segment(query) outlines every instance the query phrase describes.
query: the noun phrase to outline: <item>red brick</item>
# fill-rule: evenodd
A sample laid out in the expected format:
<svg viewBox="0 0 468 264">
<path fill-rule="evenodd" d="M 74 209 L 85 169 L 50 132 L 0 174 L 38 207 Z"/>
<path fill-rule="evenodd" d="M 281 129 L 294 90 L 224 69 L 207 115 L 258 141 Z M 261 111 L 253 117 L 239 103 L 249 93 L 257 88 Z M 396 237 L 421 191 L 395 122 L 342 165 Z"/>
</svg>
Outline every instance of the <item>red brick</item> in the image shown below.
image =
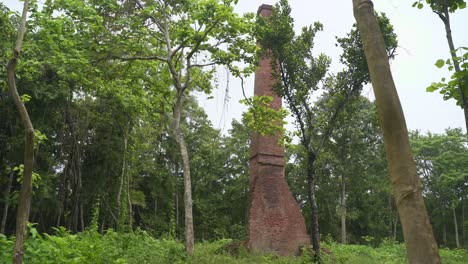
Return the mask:
<svg viewBox="0 0 468 264">
<path fill-rule="evenodd" d="M 301 247 L 310 244 L 304 220 L 299 207 L 291 193 L 284 177 L 284 148 L 278 144 L 278 136 L 262 136 L 253 132 L 251 145 L 250 172 L 250 207 L 249 211 L 248 246 L 252 251 L 275 253 L 281 255 L 297 255 Z M 255 74 L 255 95 L 268 95 L 274 97 L 270 107 L 277 109 L 281 107 L 281 98 L 273 93 L 272 88 L 276 81 L 272 78 L 270 58 L 261 58 L 260 65 Z M 272 7 L 267 5 L 261 5 L 257 14 L 264 16 L 271 15 Z"/>
</svg>

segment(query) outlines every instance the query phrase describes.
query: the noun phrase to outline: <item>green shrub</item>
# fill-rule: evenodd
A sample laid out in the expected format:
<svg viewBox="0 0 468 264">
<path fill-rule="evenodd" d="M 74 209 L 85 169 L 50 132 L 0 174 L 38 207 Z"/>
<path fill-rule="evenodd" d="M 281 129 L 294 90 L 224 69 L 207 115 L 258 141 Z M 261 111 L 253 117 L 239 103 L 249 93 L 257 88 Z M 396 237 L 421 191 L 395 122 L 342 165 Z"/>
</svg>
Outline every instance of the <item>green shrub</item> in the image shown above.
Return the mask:
<svg viewBox="0 0 468 264">
<path fill-rule="evenodd" d="M 125 264 L 164 263 L 225 264 L 271 263 L 280 264 L 299 264 L 312 263 L 312 254 L 306 250 L 300 257 L 280 257 L 273 255 L 266 255 L 250 254 L 244 247 L 239 247 L 235 254 L 229 250 L 231 245 L 236 243 L 229 239 L 225 239 L 213 242 L 197 243 L 194 256 L 186 257 L 183 243 L 170 239 L 154 239 L 144 231 L 138 230 L 133 233 L 119 233 L 109 229 L 103 236 L 91 229 L 77 234 L 72 234 L 64 228 L 55 228 L 55 235 L 39 234 L 33 225 L 29 225 L 29 236 L 26 242 L 25 264 L 72 263 L 90 263 L 95 264 L 114 263 Z M 385 240 L 376 248 L 364 245 L 342 245 L 327 239 L 322 245 L 328 253 L 323 253 L 323 263 L 328 264 L 352 263 L 363 264 L 372 264 L 377 263 L 388 264 L 407 263 L 404 244 L 398 243 L 391 240 Z M 468 251 L 463 249 L 441 249 L 440 252 L 443 263 L 452 264 L 464 264 L 468 258 Z M 14 237 L 8 238 L 0 233 L 0 263 L 10 263 L 12 259 L 12 253 Z"/>
</svg>

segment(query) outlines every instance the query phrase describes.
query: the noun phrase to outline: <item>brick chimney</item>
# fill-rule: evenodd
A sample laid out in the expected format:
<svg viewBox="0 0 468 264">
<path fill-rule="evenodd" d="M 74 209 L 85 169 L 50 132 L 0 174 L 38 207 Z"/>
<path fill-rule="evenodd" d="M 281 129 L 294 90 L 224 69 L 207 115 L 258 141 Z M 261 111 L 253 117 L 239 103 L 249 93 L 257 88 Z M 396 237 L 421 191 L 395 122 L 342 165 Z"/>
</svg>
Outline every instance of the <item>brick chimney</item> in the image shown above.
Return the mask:
<svg viewBox="0 0 468 264">
<path fill-rule="evenodd" d="M 278 144 L 278 136 L 263 136 L 254 132 L 251 137 L 250 178 L 250 200 L 248 237 L 248 246 L 250 250 L 261 253 L 268 252 L 286 256 L 300 254 L 300 248 L 310 244 L 304 220 L 299 207 L 291 193 L 285 179 L 284 147 Z M 271 60 L 267 57 L 260 58 L 259 67 L 255 73 L 255 81 L 254 94 L 258 96 L 266 95 L 274 97 L 270 107 L 278 110 L 282 105 L 281 98 L 273 93 L 272 88 L 277 81 L 272 77 Z M 271 16 L 273 6 L 264 4 L 259 7 L 257 15 L 264 16 Z"/>
</svg>

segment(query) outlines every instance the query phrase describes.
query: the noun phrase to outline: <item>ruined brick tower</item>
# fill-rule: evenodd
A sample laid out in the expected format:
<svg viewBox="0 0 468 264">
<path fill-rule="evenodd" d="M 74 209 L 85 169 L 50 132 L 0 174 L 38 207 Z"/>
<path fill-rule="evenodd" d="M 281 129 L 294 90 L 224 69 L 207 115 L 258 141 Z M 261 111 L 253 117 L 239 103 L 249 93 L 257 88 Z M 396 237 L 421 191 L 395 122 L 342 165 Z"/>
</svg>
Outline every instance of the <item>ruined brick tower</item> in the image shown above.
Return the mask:
<svg viewBox="0 0 468 264">
<path fill-rule="evenodd" d="M 251 250 L 259 252 L 269 252 L 281 255 L 297 255 L 302 246 L 309 245 L 309 238 L 306 231 L 306 227 L 299 207 L 291 193 L 285 179 L 284 166 L 284 148 L 278 144 L 278 136 L 262 136 L 253 132 L 251 142 L 250 173 L 250 184 L 251 196 L 249 213 L 248 246 Z M 276 81 L 271 76 L 270 58 L 265 57 L 260 60 L 259 67 L 255 74 L 255 86 L 254 94 L 259 96 L 264 95 L 273 96 L 273 101 L 270 106 L 275 109 L 279 109 L 282 105 L 281 98 L 273 93 L 272 88 Z M 263 16 L 270 16 L 272 11 L 272 5 L 261 5 L 257 14 Z"/>
</svg>

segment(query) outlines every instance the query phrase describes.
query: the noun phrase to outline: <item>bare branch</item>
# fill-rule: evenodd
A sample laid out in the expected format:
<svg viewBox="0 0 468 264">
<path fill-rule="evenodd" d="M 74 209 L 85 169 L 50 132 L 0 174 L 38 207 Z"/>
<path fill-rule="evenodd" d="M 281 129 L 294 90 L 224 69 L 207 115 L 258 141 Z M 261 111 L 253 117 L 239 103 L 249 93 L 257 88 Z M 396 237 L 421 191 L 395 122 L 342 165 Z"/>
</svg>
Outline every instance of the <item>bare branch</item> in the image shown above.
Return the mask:
<svg viewBox="0 0 468 264">
<path fill-rule="evenodd" d="M 130 57 L 120 56 L 109 56 L 111 57 L 107 57 L 107 59 L 115 59 L 125 61 L 143 60 L 146 61 L 150 60 L 154 60 L 166 62 L 168 60 L 164 58 L 157 56 L 134 56 Z"/>
<path fill-rule="evenodd" d="M 203 67 L 212 66 L 217 64 L 217 62 L 213 61 L 208 63 L 202 64 L 191 64 L 190 66 L 191 68 L 195 67 L 199 67 L 199 68 Z"/>
</svg>

